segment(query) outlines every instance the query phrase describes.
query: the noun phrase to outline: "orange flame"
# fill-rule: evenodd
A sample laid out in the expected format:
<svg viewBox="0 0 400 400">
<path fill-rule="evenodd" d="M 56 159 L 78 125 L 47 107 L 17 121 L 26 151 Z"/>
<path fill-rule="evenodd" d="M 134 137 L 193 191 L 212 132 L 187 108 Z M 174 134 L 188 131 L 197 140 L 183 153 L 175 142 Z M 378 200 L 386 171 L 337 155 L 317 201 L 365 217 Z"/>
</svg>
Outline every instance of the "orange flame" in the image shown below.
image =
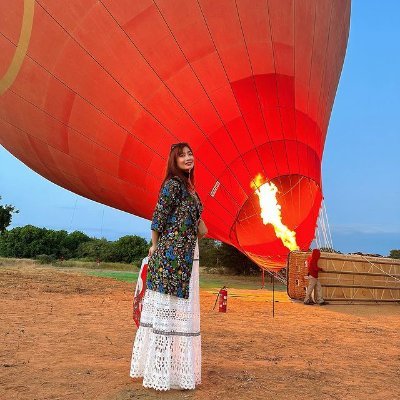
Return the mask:
<svg viewBox="0 0 400 400">
<path fill-rule="evenodd" d="M 289 230 L 287 226 L 282 223 L 281 208 L 276 198 L 278 191 L 277 187 L 271 182 L 262 183 L 264 180 L 262 174 L 258 174 L 250 185 L 255 191 L 258 196 L 261 209 L 261 217 L 265 225 L 269 223 L 273 225 L 277 237 L 281 239 L 284 246 L 291 250 L 299 250 L 299 247 L 296 242 L 296 232 Z"/>
</svg>

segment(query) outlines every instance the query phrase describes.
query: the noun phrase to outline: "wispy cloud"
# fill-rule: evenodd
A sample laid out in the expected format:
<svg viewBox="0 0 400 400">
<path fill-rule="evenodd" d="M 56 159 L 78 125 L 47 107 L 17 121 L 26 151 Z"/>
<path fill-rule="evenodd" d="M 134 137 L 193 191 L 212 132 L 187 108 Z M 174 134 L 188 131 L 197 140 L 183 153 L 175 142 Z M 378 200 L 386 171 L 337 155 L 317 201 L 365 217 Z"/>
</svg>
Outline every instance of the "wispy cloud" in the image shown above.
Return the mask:
<svg viewBox="0 0 400 400">
<path fill-rule="evenodd" d="M 332 232 L 343 234 L 354 234 L 358 233 L 363 234 L 395 234 L 400 235 L 400 226 L 373 225 L 367 224 L 332 224 L 331 227 Z"/>
</svg>

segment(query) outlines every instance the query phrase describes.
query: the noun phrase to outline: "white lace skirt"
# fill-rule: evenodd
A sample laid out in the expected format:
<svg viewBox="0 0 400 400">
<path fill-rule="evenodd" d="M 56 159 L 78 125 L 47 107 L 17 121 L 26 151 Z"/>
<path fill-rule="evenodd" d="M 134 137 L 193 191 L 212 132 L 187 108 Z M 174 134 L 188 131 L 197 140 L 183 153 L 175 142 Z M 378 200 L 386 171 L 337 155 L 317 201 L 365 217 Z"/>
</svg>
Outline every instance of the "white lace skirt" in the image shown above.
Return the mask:
<svg viewBox="0 0 400 400">
<path fill-rule="evenodd" d="M 189 299 L 183 299 L 150 290 L 146 290 L 144 297 L 140 324 L 134 341 L 130 373 L 132 378 L 143 377 L 143 386 L 158 390 L 181 389 L 194 389 L 196 384 L 201 384 L 201 345 L 200 322 L 199 285 L 199 256 L 198 243 L 196 243 L 192 273 L 190 281 Z"/>
</svg>

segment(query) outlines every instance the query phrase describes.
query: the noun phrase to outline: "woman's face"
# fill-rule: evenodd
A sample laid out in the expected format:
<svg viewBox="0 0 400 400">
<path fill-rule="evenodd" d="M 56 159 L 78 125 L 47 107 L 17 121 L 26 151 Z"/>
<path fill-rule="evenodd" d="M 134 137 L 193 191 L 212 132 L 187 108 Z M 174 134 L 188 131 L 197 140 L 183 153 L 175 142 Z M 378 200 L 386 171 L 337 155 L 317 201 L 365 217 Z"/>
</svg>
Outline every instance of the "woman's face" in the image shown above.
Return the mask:
<svg viewBox="0 0 400 400">
<path fill-rule="evenodd" d="M 193 168 L 194 166 L 194 159 L 192 151 L 186 146 L 178 153 L 177 160 L 176 159 L 178 168 L 187 172 Z"/>
</svg>

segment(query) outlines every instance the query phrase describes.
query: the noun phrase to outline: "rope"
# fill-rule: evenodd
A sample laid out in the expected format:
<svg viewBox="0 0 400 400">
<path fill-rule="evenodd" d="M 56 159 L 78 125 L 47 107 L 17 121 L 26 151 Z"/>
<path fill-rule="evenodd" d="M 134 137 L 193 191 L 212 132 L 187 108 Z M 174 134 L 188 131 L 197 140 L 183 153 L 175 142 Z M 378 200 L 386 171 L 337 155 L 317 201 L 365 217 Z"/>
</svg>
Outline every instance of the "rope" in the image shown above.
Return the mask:
<svg viewBox="0 0 400 400">
<path fill-rule="evenodd" d="M 385 275 L 389 276 L 394 279 L 400 282 L 400 279 L 399 279 L 393 275 L 392 275 L 389 273 L 385 271 L 381 268 L 375 264 L 373 263 L 364 256 L 362 255 L 360 256 L 364 259 L 374 267 L 375 267 L 385 274 Z"/>
<path fill-rule="evenodd" d="M 330 227 L 327 213 L 324 198 L 323 200 L 323 207 L 325 216 L 328 229 L 328 232 L 330 240 L 331 247 L 333 250 L 333 243 Z"/>
<path fill-rule="evenodd" d="M 332 237 L 329 225 L 328 220 L 325 203 L 323 199 L 322 201 L 317 221 L 317 227 L 315 233 L 315 241 L 318 248 L 326 248 L 333 251 L 333 246 Z"/>
<path fill-rule="evenodd" d="M 321 220 L 322 232 L 324 240 L 325 247 L 330 248 L 330 244 L 328 239 L 326 226 L 325 223 L 324 215 L 323 210 L 323 206 L 321 206 L 320 212 L 321 216 Z"/>
<path fill-rule="evenodd" d="M 316 231 L 315 240 L 317 245 L 317 249 L 318 247 L 319 249 L 323 247 L 322 245 L 321 247 L 321 241 L 319 237 L 320 235 L 318 227 L 318 225 Z"/>
<path fill-rule="evenodd" d="M 103 236 L 103 224 L 104 220 L 105 206 L 103 206 L 102 215 L 101 225 L 100 238 L 104 237 Z"/>
<path fill-rule="evenodd" d="M 71 232 L 72 228 L 73 218 L 74 220 L 75 212 L 77 207 L 78 195 L 76 195 L 74 206 L 70 222 L 69 228 L 69 232 Z"/>
<path fill-rule="evenodd" d="M 384 275 L 389 276 L 397 281 L 400 281 L 398 278 L 388 273 L 378 266 L 370 261 L 365 256 L 361 255 L 361 257 L 374 267 L 381 271 Z M 345 294 L 345 300 L 354 300 L 360 288 L 354 288 L 352 292 L 348 297 Z M 377 302 L 382 299 L 384 295 L 385 287 L 382 292 L 380 298 L 376 296 L 376 295 L 371 288 L 367 288 L 370 290 L 372 297 L 374 297 Z M 333 271 L 335 271 L 338 275 L 336 278 L 336 283 L 340 283 L 340 277 L 341 271 L 331 267 Z M 343 260 L 343 267 L 345 263 L 350 261 L 355 269 L 358 270 L 354 260 L 347 259 L 349 260 Z M 334 260 L 328 259 L 329 264 L 334 267 Z M 338 288 L 334 288 L 331 294 L 333 296 Z M 348 258 L 345 254 L 344 257 Z M 364 280 L 366 277 L 364 275 Z M 388 289 L 390 292 L 392 290 Z M 353 282 L 354 284 L 354 277 Z"/>
<path fill-rule="evenodd" d="M 269 276 L 273 277 L 282 283 L 287 286 L 287 282 L 286 278 L 282 275 L 280 271 L 279 271 L 275 273 L 271 272 L 271 271 L 267 269 L 263 271 L 267 272 L 269 275 Z"/>
</svg>

